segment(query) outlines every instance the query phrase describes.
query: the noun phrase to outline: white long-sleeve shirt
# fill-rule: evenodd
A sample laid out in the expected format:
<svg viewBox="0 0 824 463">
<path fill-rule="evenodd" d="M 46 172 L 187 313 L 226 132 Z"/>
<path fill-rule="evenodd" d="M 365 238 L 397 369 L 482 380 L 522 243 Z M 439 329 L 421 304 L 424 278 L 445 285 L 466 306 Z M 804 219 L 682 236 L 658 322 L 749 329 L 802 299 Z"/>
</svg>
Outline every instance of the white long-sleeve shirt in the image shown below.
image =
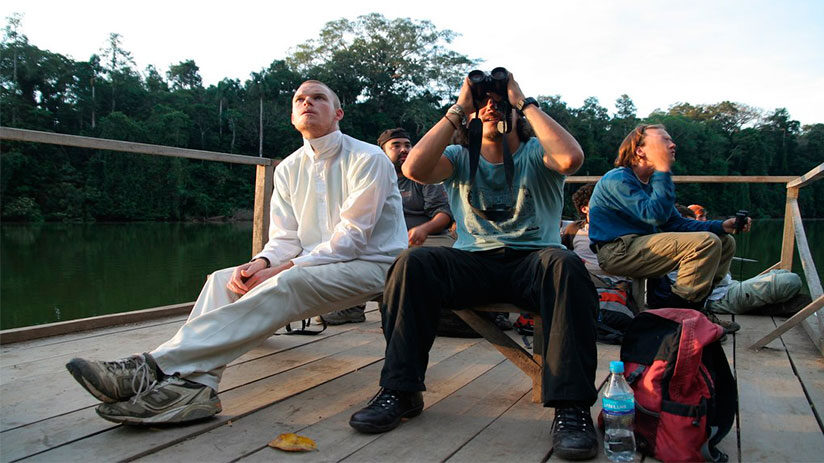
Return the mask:
<svg viewBox="0 0 824 463">
<path fill-rule="evenodd" d="M 408 240 L 394 166 L 379 148 L 335 131 L 325 136 L 310 140 L 304 139 L 304 145 L 285 159 L 276 167 L 274 177 L 274 190 L 271 201 L 269 239 L 263 250 L 254 257 L 265 257 L 274 267 L 290 260 L 297 266 L 310 266 L 358 259 L 391 263 L 400 252 L 407 247 Z"/>
</svg>

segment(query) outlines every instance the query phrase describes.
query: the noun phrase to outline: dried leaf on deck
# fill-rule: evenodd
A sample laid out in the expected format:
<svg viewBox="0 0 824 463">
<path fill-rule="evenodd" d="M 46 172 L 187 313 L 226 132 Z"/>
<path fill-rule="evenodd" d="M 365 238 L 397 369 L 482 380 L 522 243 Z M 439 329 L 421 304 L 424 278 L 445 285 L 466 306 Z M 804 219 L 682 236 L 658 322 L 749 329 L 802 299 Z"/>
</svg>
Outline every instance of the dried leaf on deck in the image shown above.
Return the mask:
<svg viewBox="0 0 824 463">
<path fill-rule="evenodd" d="M 317 450 L 317 444 L 312 439 L 292 433 L 285 433 L 280 435 L 269 443 L 268 446 L 282 450 L 291 452 L 310 451 Z"/>
</svg>

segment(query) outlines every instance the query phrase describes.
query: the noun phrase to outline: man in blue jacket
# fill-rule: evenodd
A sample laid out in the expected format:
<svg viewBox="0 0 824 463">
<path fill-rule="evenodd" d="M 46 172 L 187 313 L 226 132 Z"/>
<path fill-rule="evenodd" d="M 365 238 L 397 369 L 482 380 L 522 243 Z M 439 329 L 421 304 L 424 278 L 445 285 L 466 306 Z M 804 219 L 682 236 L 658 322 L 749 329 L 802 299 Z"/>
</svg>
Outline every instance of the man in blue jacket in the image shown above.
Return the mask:
<svg viewBox="0 0 824 463">
<path fill-rule="evenodd" d="M 735 240 L 727 234 L 735 233 L 735 218 L 719 221 L 697 221 L 682 217 L 675 208 L 675 189 L 670 168 L 675 161 L 676 145 L 663 125 L 640 125 L 626 136 L 619 149 L 614 168 L 603 176 L 596 185 L 589 204 L 591 245 L 597 255 L 600 266 L 608 273 L 636 278 L 660 277 L 677 268 L 678 276 L 667 299 L 657 301 L 657 307 L 675 307 L 692 308 L 704 311 L 704 303 L 711 290 L 728 272 L 735 249 Z M 721 323 L 729 333 L 741 328 L 732 321 Z M 743 229 L 748 232 L 751 223 L 749 217 Z"/>
</svg>

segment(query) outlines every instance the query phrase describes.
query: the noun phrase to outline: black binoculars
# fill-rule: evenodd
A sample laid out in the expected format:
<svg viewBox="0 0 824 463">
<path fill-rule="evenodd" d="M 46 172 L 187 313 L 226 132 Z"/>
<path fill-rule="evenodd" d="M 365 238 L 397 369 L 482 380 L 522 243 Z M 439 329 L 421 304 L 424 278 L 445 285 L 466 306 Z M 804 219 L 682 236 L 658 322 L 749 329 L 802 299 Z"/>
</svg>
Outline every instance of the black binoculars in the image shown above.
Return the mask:
<svg viewBox="0 0 824 463">
<path fill-rule="evenodd" d="M 735 223 L 734 227 L 737 232 L 741 232 L 747 224 L 748 210 L 739 210 L 735 216 Z"/>
<path fill-rule="evenodd" d="M 488 75 L 482 71 L 478 70 L 471 71 L 468 75 L 472 96 L 476 105 L 481 103 L 486 97 L 488 93 L 492 93 L 506 100 L 507 93 L 508 71 L 503 67 L 496 67 Z"/>
</svg>

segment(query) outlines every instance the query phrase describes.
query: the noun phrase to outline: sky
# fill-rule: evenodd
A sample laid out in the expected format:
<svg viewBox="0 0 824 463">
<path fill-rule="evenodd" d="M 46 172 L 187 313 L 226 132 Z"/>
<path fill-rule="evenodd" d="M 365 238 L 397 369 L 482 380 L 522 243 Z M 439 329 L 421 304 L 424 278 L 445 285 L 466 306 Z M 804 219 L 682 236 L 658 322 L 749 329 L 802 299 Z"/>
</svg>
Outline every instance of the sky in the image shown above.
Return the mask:
<svg viewBox="0 0 824 463">
<path fill-rule="evenodd" d="M 104 48 L 110 32 L 121 33 L 123 48 L 131 52 L 140 71 L 151 63 L 164 74 L 170 64 L 193 58 L 206 86 L 227 77 L 244 80 L 277 59 L 284 59 L 295 45 L 316 37 L 326 22 L 376 12 L 390 18 L 402 17 L 430 21 L 439 29 L 450 29 L 461 35 L 450 45 L 453 50 L 484 62 L 479 67 L 486 71 L 502 65 L 511 71 L 527 96 L 558 95 L 571 107 L 581 107 L 585 98 L 594 96 L 613 114 L 615 101 L 622 93 L 631 96 L 642 118 L 657 108 L 664 110 L 676 103 L 713 104 L 726 100 L 743 103 L 770 112 L 779 107 L 787 108 L 792 118 L 804 124 L 824 123 L 824 0 L 677 0 L 479 1 L 416 0 L 412 2 L 364 1 L 234 1 L 142 0 L 138 2 L 83 0 L 2 0 L 0 13 L 4 19 L 14 12 L 22 13 L 22 31 L 33 45 L 83 61 Z"/>
</svg>

